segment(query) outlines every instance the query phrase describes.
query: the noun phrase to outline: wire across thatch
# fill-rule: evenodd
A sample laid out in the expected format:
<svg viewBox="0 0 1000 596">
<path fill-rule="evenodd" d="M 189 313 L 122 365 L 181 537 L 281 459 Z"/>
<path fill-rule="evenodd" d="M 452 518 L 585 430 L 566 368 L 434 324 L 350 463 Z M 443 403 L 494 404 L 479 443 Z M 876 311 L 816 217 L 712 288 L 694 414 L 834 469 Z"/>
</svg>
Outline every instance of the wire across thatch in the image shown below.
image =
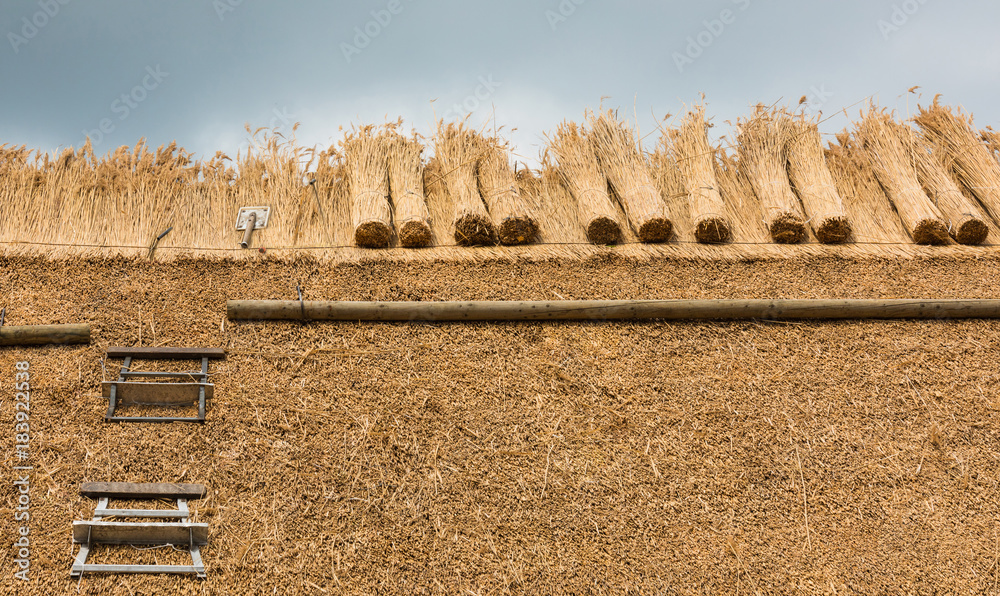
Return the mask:
<svg viewBox="0 0 1000 596">
<path fill-rule="evenodd" d="M 845 213 L 843 202 L 824 158 L 822 141 L 817 124 L 802 118 L 789 121 L 788 130 L 787 156 L 789 177 L 801 201 L 816 238 L 822 243 L 838 243 L 846 241 L 851 236 L 851 225 Z"/>
<path fill-rule="evenodd" d="M 667 242 L 673 233 L 673 226 L 665 205 L 650 175 L 646 164 L 639 151 L 633 131 L 624 123 L 619 121 L 613 113 L 609 111 L 596 115 L 592 113 L 588 115 L 590 129 L 589 137 L 599 163 L 613 190 L 622 206 L 631 225 L 642 242 Z"/>
<path fill-rule="evenodd" d="M 581 220 L 586 230 L 588 239 L 595 244 L 611 244 L 620 240 L 621 228 L 615 209 L 607 192 L 608 183 L 584 131 L 576 123 L 562 122 L 550 143 L 550 149 L 558 162 L 558 169 L 565 182 L 577 203 Z"/>
<path fill-rule="evenodd" d="M 439 124 L 435 138 L 435 154 L 443 170 L 441 174 L 454 201 L 455 209 L 453 220 L 455 241 L 463 245 L 493 244 L 496 240 L 496 230 L 488 211 L 480 195 L 476 176 L 478 161 L 483 152 L 484 142 L 481 136 L 476 132 L 467 128 L 465 123 L 450 123 L 445 125 L 442 120 Z"/>
<path fill-rule="evenodd" d="M 665 145 L 669 142 L 669 149 L 682 174 L 696 239 L 704 243 L 720 243 L 731 239 L 731 223 L 725 213 L 725 208 L 715 175 L 714 153 L 709 144 L 708 137 L 708 123 L 705 117 L 704 105 L 698 105 L 687 114 L 679 129 L 671 129 L 660 141 Z"/>
<path fill-rule="evenodd" d="M 914 241 L 919 244 L 946 244 L 950 238 L 940 210 L 928 198 L 919 182 L 909 149 L 900 138 L 906 138 L 909 133 L 899 128 L 906 126 L 894 122 L 889 114 L 872 107 L 857 125 L 858 135 L 878 179 L 906 226 Z"/>
<path fill-rule="evenodd" d="M 806 236 L 804 220 L 799 202 L 791 188 L 786 167 L 785 141 L 788 137 L 788 120 L 773 110 L 758 105 L 753 116 L 738 121 L 739 131 L 737 139 L 739 146 L 739 160 L 750 184 L 760 200 L 765 221 L 774 242 L 788 244 L 801 242 Z"/>
</svg>

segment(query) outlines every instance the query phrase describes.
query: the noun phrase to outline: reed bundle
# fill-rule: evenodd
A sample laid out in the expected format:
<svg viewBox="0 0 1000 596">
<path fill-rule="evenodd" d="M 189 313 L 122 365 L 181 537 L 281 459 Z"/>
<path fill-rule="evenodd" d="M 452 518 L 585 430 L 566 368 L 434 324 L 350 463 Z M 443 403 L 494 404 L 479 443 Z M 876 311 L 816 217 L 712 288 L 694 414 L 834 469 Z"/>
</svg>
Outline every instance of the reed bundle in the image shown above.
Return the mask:
<svg viewBox="0 0 1000 596">
<path fill-rule="evenodd" d="M 786 166 L 785 140 L 787 136 L 787 119 L 781 117 L 774 111 L 758 106 L 753 116 L 738 121 L 740 131 L 737 140 L 739 147 L 739 162 L 750 184 L 760 201 L 765 223 L 774 242 L 781 243 L 799 243 L 806 237 L 806 230 L 800 205 L 791 188 Z"/>
<path fill-rule="evenodd" d="M 508 245 L 528 244 L 534 241 L 538 233 L 536 217 L 520 193 L 516 175 L 509 162 L 509 149 L 496 138 L 485 139 L 478 167 L 478 177 L 480 192 L 496 225 L 498 239 L 501 244 Z"/>
<path fill-rule="evenodd" d="M 559 172 L 577 203 L 580 217 L 590 242 L 596 244 L 613 244 L 621 239 L 621 229 L 616 210 L 607 192 L 608 182 L 601 169 L 593 150 L 582 129 L 574 123 L 564 121 L 558 128 L 554 137 L 550 139 L 549 149 L 556 158 Z"/>
<path fill-rule="evenodd" d="M 352 220 L 355 232 L 354 236 L 357 246 L 365 248 L 384 248 L 389 246 L 392 240 L 392 215 L 388 200 L 389 190 L 388 163 L 386 157 L 386 148 L 380 135 L 374 134 L 373 127 L 369 125 L 354 131 L 347 136 L 343 145 L 352 200 Z"/>
<path fill-rule="evenodd" d="M 940 211 L 925 193 L 920 183 L 907 146 L 901 141 L 897 125 L 887 112 L 876 110 L 873 106 L 857 125 L 857 133 L 878 180 L 896 209 L 914 241 L 918 244 L 946 244 L 949 240 L 948 230 Z"/>
<path fill-rule="evenodd" d="M 591 130 L 589 135 L 597 160 L 624 210 L 627 218 L 641 241 L 647 243 L 668 241 L 673 233 L 673 226 L 665 205 L 653 181 L 638 147 L 633 131 L 620 121 L 611 111 L 589 116 Z"/>
<path fill-rule="evenodd" d="M 455 239 L 458 244 L 465 245 L 494 244 L 496 236 L 496 230 L 479 192 L 476 180 L 478 160 L 483 148 L 483 139 L 474 131 L 467 129 L 463 123 L 443 125 L 443 121 L 438 123 L 437 133 L 435 137 L 435 155 L 440 164 L 445 183 L 454 203 L 455 210 L 453 221 Z"/>
<path fill-rule="evenodd" d="M 387 148 L 389 184 L 399 241 L 402 246 L 410 248 L 428 246 L 432 240 L 429 211 L 426 203 L 423 184 L 424 168 L 421 156 L 424 147 L 414 138 L 410 140 L 393 131 L 388 131 L 383 145 Z"/>
<path fill-rule="evenodd" d="M 936 96 L 932 104 L 929 108 L 920 107 L 918 115 L 914 119 L 920 128 L 926 140 L 946 153 L 950 158 L 949 165 L 959 179 L 973 194 L 996 221 L 1000 224 L 1000 165 L 988 147 L 983 144 L 973 128 L 971 116 L 954 112 L 948 107 L 940 105 Z"/>
<path fill-rule="evenodd" d="M 771 242 L 770 233 L 765 224 L 760 204 L 746 176 L 743 174 L 736 158 L 720 148 L 715 154 L 715 175 L 732 225 L 733 241 L 742 244 L 764 244 Z"/>
<path fill-rule="evenodd" d="M 898 214 L 879 183 L 867 157 L 857 141 L 846 130 L 837 135 L 837 143 L 831 143 L 824 155 L 839 194 L 842 198 L 846 214 L 852 226 L 852 242 L 870 244 L 889 244 L 910 243 L 912 239 L 904 227 Z"/>
<path fill-rule="evenodd" d="M 655 151 L 649 155 L 649 166 L 650 172 L 662 196 L 667 209 L 671 216 L 675 238 L 681 242 L 690 242 L 696 232 L 691 216 L 690 204 L 682 173 L 670 149 L 667 135 L 662 135 Z"/>
<path fill-rule="evenodd" d="M 669 136 L 670 151 L 682 175 L 696 238 L 701 243 L 720 243 L 731 239 L 731 225 L 725 214 L 725 208 L 715 175 L 714 153 L 709 144 L 707 131 L 709 126 L 705 117 L 704 105 L 698 105 L 686 115 L 679 129 L 671 129 L 661 142 Z"/>
<path fill-rule="evenodd" d="M 949 233 L 956 242 L 966 245 L 981 245 L 987 238 L 989 230 L 985 217 L 976 201 L 966 196 L 949 173 L 940 151 L 919 142 L 909 127 L 898 125 L 901 139 L 910 150 L 919 180 L 934 203 L 939 209 L 946 221 Z"/>
<path fill-rule="evenodd" d="M 790 179 L 801 201 L 816 238 L 823 243 L 843 243 L 851 236 L 851 225 L 845 213 L 843 202 L 825 160 L 821 137 L 817 124 L 803 119 L 789 121 L 789 135 L 787 147 L 788 171 Z"/>
</svg>

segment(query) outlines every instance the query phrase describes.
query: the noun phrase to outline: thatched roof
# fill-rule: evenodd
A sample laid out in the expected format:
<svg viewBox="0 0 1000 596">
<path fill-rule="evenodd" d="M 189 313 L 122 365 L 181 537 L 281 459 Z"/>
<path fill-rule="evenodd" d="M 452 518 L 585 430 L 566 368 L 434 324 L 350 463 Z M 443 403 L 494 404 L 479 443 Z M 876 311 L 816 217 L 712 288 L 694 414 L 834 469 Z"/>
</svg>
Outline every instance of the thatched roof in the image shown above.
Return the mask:
<svg viewBox="0 0 1000 596">
<path fill-rule="evenodd" d="M 493 261 L 477 265 L 378 262 L 332 266 L 316 261 L 246 263 L 225 261 L 51 260 L 18 257 L 0 259 L 8 324 L 91 322 L 92 346 L 2 349 L 0 368 L 11 382 L 14 361 L 31 362 L 32 582 L 22 585 L 7 568 L 0 585 L 22 594 L 191 593 L 592 593 L 796 592 L 825 589 L 862 592 L 929 591 L 936 586 L 981 594 L 994 585 L 1000 444 L 995 364 L 1000 335 L 998 322 L 678 323 L 431 324 L 235 323 L 223 319 L 226 298 L 289 298 L 300 283 L 307 298 L 372 300 L 810 297 L 995 297 L 1000 260 L 950 257 L 847 260 L 836 258 L 711 263 L 598 257 L 537 263 Z M 192 503 L 198 520 L 209 522 L 208 580 L 139 576 L 69 578 L 71 521 L 90 518 L 95 503 L 77 495 L 80 482 L 113 480 L 198 482 L 209 486 L 209 498 Z M 108 425 L 101 420 L 107 403 L 99 397 L 104 349 L 111 345 L 224 346 L 229 356 L 211 367 L 216 390 L 205 425 Z M 92 562 L 179 562 L 182 552 L 105 547 L 92 554 Z M 14 487 L 6 482 L 0 505 L 0 535 L 14 536 Z M 0 449 L 12 454 L 13 431 L 0 435 Z"/>
</svg>

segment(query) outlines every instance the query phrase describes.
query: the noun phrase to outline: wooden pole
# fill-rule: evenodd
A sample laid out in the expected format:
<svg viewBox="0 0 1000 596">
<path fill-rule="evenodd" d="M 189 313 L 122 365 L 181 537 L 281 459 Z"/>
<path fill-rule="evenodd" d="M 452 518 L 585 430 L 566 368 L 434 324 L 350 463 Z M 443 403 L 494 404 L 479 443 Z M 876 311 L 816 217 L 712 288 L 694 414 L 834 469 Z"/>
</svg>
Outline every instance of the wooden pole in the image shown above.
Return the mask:
<svg viewBox="0 0 1000 596">
<path fill-rule="evenodd" d="M 530 321 L 553 320 L 629 320 L 652 319 L 687 320 L 723 320 L 900 319 L 1000 318 L 1000 300 L 923 300 L 919 299 L 843 300 L 804 299 L 800 300 L 624 300 L 532 301 L 406 302 L 290 301 L 265 300 L 227 301 L 228 319 L 271 320 L 391 321 Z"/>
<path fill-rule="evenodd" d="M 256 212 L 252 212 L 248 215 L 247 220 L 246 229 L 242 240 L 240 244 L 241 248 L 245 249 L 249 247 L 252 235 L 255 227 L 256 219 Z"/>
<path fill-rule="evenodd" d="M 90 342 L 90 324 L 69 324 L 63 325 L 0 326 L 0 346 L 38 345 L 55 344 L 86 344 Z"/>
</svg>

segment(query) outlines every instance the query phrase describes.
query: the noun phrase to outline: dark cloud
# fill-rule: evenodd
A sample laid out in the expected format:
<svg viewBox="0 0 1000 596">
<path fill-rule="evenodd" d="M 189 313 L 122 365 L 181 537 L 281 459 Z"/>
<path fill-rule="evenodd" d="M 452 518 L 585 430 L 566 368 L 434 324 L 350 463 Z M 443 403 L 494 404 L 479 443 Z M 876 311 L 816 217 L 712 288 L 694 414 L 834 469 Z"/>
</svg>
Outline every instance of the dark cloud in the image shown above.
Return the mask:
<svg viewBox="0 0 1000 596">
<path fill-rule="evenodd" d="M 832 133 L 848 123 L 837 111 L 874 95 L 882 104 L 903 112 L 914 109 L 917 97 L 905 93 L 914 84 L 974 111 L 979 125 L 995 124 L 1000 117 L 992 89 L 1000 63 L 1000 43 L 991 29 L 1000 19 L 1000 5 L 988 2 L 821 0 L 809 2 L 742 0 L 682 2 L 570 0 L 510 0 L 503 2 L 408 0 L 265 2 L 258 0 L 212 0 L 167 2 L 40 0 L 11 4 L 0 18 L 5 45 L 0 46 L 0 141 L 52 149 L 81 143 L 86 131 L 100 131 L 102 151 L 145 137 L 154 145 L 174 140 L 203 155 L 221 149 L 231 153 L 246 139 L 243 124 L 282 126 L 301 120 L 300 139 L 311 144 L 335 141 L 340 125 L 402 117 L 425 133 L 435 117 L 473 111 L 475 122 L 518 129 L 512 136 L 526 159 L 536 158 L 542 133 L 602 102 L 638 119 L 643 132 L 655 132 L 655 118 L 677 112 L 705 92 L 717 123 L 736 118 L 757 102 L 794 104 L 805 94 L 811 107 L 833 117 L 824 127 Z"/>
</svg>

